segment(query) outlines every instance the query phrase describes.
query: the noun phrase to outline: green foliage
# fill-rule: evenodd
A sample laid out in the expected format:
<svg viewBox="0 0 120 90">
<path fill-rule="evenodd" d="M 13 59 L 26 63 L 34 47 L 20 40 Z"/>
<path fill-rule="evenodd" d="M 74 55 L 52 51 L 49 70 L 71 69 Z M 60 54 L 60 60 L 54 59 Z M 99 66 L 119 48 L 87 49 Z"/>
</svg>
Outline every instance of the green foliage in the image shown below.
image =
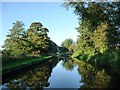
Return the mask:
<svg viewBox="0 0 120 90">
<path fill-rule="evenodd" d="M 24 45 L 20 42 L 22 42 L 22 39 L 25 33 L 24 29 L 23 26 L 24 28 L 24 23 L 23 23 L 20 21 L 15 21 L 17 22 L 13 23 L 13 26 L 11 30 L 10 28 L 10 32 L 7 36 L 7 40 L 6 38 L 5 43 L 3 47 L 5 48 L 5 52 L 10 54 L 10 56 L 14 56 L 15 57 L 19 56 L 24 55 L 26 51 L 25 52 L 25 48 Z"/>
<path fill-rule="evenodd" d="M 72 43 L 73 45 L 73 40 L 70 38 L 66 39 L 66 40 L 62 42 L 61 46 L 64 47 L 68 48 Z"/>
<path fill-rule="evenodd" d="M 63 61 L 62 65 L 66 70 L 68 70 L 72 71 L 74 68 L 73 60 L 69 58 L 69 60 L 67 59 L 64 63 Z"/>
<path fill-rule="evenodd" d="M 31 24 L 29 29 L 27 31 L 27 38 L 26 36 L 27 40 L 31 43 L 29 44 L 32 45 L 30 52 L 35 53 L 41 54 L 40 53 L 45 51 L 45 48 L 47 51 L 48 48 L 50 39 L 49 38 L 47 35 L 48 29 L 43 28 L 43 25 L 39 22 L 35 22 Z"/>
<path fill-rule="evenodd" d="M 93 63 L 97 62 L 97 65 L 107 66 L 112 68 L 113 71 L 119 73 L 119 55 L 120 35 L 120 14 L 120 3 L 118 2 L 103 2 L 105 3 L 97 2 L 65 2 L 64 4 L 67 8 L 71 7 L 74 9 L 74 13 L 79 16 L 79 27 L 75 29 L 77 29 L 77 30 L 80 34 L 78 38 L 76 47 L 77 47 L 76 51 L 73 56 L 78 58 L 79 59 L 84 60 L 90 63 Z M 104 66 L 103 68 L 105 68 Z"/>
<path fill-rule="evenodd" d="M 29 90 L 33 90 L 33 88 L 37 89 L 38 90 L 45 87 L 48 87 L 49 85 L 48 79 L 50 78 L 52 70 L 56 65 L 58 61 L 57 61 L 55 57 L 54 56 L 54 60 L 53 57 L 51 61 L 51 59 L 47 61 L 46 62 L 41 64 L 34 67 L 30 67 L 30 69 L 29 69 L 25 72 L 23 72 L 19 75 L 14 78 L 16 79 L 7 80 L 9 84 L 10 85 L 7 85 L 8 88 L 13 90 L 15 88 L 17 90 L 17 89 L 20 90 L 24 90 L 28 87 L 31 89 Z"/>
<path fill-rule="evenodd" d="M 100 70 L 96 70 L 98 69 L 94 67 L 89 64 L 86 63 L 82 61 L 80 61 L 76 59 L 77 60 L 75 60 L 78 65 L 78 70 L 81 76 L 82 77 L 80 82 L 84 82 L 84 85 L 81 86 L 81 88 L 105 88 L 109 87 L 109 84 L 111 80 L 111 76 L 109 74 L 108 75 L 104 69 Z"/>
<path fill-rule="evenodd" d="M 70 50 L 68 51 L 74 52 L 75 48 L 75 46 L 74 42 L 71 38 L 67 38 L 69 39 L 66 39 L 62 42 L 61 47 L 65 47 L 66 48 Z"/>
<path fill-rule="evenodd" d="M 54 52 L 57 52 L 58 50 L 58 46 L 52 41 L 50 39 L 46 33 L 50 31 L 46 28 L 44 27 L 43 26 L 40 22 L 33 22 L 30 26 L 25 32 L 25 29 L 22 27 L 24 27 L 24 23 L 20 21 L 16 21 L 13 25 L 12 29 L 10 29 L 10 33 L 7 36 L 7 40 L 6 38 L 5 43 L 3 47 L 4 49 L 2 50 L 3 64 L 6 63 L 10 63 L 12 61 L 17 60 L 21 60 L 19 59 L 27 56 L 29 55 L 32 56 L 39 56 L 40 54 L 44 54 L 44 53 L 46 54 Z"/>
<path fill-rule="evenodd" d="M 90 38 L 90 39 L 93 43 L 94 49 L 95 47 L 96 51 L 100 51 L 98 52 L 103 53 L 108 50 L 108 45 L 109 47 L 108 40 L 109 36 L 108 38 L 109 31 L 108 33 L 109 27 L 108 29 L 108 24 L 104 23 L 102 23 L 97 27 L 97 29 L 93 31 L 95 32 L 93 32 L 91 37 Z"/>
<path fill-rule="evenodd" d="M 94 80 L 95 80 L 93 83 L 93 88 L 104 88 L 102 87 L 107 88 L 108 87 L 111 77 L 110 76 L 106 74 L 105 70 L 104 70 L 97 72 Z"/>
<path fill-rule="evenodd" d="M 51 52 L 51 51 L 56 52 L 57 51 L 57 47 L 59 47 L 52 41 L 51 41 L 47 34 L 48 31 L 49 33 L 49 30 L 48 29 L 43 27 L 43 25 L 39 22 L 35 22 L 31 24 L 29 29 L 27 31 L 27 38 L 26 36 L 27 40 L 31 43 L 29 45 L 31 46 L 28 46 L 32 48 L 29 49 L 29 52 L 33 54 L 33 55 L 36 54 L 48 53 L 48 51 Z"/>
</svg>

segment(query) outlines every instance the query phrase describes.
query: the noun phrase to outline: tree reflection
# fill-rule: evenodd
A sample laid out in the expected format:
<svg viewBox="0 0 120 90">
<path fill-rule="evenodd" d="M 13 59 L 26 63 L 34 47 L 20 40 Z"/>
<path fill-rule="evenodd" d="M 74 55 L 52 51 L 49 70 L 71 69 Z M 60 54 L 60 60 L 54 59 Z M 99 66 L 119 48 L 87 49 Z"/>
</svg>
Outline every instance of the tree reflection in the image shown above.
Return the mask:
<svg viewBox="0 0 120 90">
<path fill-rule="evenodd" d="M 44 89 L 42 88 L 47 87 L 50 85 L 50 81 L 49 83 L 48 80 L 51 75 L 52 69 L 55 67 L 59 60 L 57 58 L 53 58 L 55 59 L 52 59 L 38 66 L 36 66 L 33 68 L 29 70 L 25 73 L 22 73 L 18 75 L 20 76 L 15 76 L 12 80 L 11 79 L 7 85 L 10 89 L 14 89 L 15 88 L 19 89 L 26 90 L 26 88 L 30 88 L 30 90 L 35 89 L 35 90 L 38 89 Z M 62 65 L 66 70 L 68 70 L 72 71 L 74 69 L 75 65 L 78 65 L 78 71 L 81 77 L 80 83 L 81 82 L 83 83 L 81 87 L 80 85 L 80 88 L 108 88 L 110 84 L 112 78 L 106 73 L 104 69 L 103 70 L 99 70 L 96 68 L 95 68 L 89 64 L 86 64 L 85 62 L 78 60 L 72 60 L 72 59 L 67 57 L 67 58 L 64 59 Z M 76 78 L 75 76 L 74 78 Z M 58 77 L 59 79 L 59 76 Z"/>
<path fill-rule="evenodd" d="M 99 70 L 99 71 L 95 68 L 92 67 L 92 66 L 81 61 L 76 61 L 78 65 L 78 71 L 81 76 L 81 81 L 79 82 L 84 82 L 84 85 L 80 87 L 83 88 L 108 88 L 109 86 L 110 81 L 111 77 L 106 73 L 104 69 L 103 70 Z"/>
<path fill-rule="evenodd" d="M 28 88 L 33 89 L 42 89 L 44 87 L 48 87 L 50 83 L 48 81 L 49 77 L 51 76 L 52 68 L 55 67 L 58 61 L 57 58 L 55 58 L 53 59 L 48 61 L 43 64 L 32 69 L 27 71 L 26 73 L 22 73 L 21 75 L 17 76 L 15 76 L 17 77 L 13 79 L 15 80 L 10 80 L 9 83 L 8 87 L 11 89 L 18 88 L 18 89 L 20 88 L 24 89 Z"/>
<path fill-rule="evenodd" d="M 73 71 L 71 70 L 73 70 L 75 65 L 74 60 L 71 59 L 71 58 L 67 58 L 63 61 L 62 66 L 67 70 Z"/>
</svg>

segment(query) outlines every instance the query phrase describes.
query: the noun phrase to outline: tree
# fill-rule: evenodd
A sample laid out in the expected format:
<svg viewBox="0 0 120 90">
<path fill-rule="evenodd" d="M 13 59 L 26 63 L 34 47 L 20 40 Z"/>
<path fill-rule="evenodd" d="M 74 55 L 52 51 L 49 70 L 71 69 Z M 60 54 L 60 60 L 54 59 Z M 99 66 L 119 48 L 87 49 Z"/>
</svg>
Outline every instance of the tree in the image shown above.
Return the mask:
<svg viewBox="0 0 120 90">
<path fill-rule="evenodd" d="M 72 6 L 70 7 L 74 8 L 74 13 L 79 16 L 79 21 L 80 25 L 77 29 L 77 30 L 80 34 L 79 38 L 77 42 L 78 44 L 78 48 L 83 49 L 83 53 L 84 52 L 90 47 L 91 48 L 95 48 L 98 42 L 98 41 L 92 39 L 91 36 L 94 36 L 96 30 L 96 28 L 98 32 L 96 33 L 100 33 L 103 30 L 101 25 L 102 23 L 106 24 L 108 28 L 107 27 L 107 32 L 105 28 L 104 30 L 106 33 L 105 37 L 102 36 L 102 34 L 98 34 L 100 39 L 101 40 L 103 40 L 103 38 L 105 38 L 108 40 L 106 41 L 105 39 L 104 44 L 105 44 L 105 42 L 109 43 L 107 45 L 108 49 L 111 48 L 113 48 L 120 43 L 119 40 L 120 42 L 120 22 L 119 24 L 120 20 L 120 16 L 119 18 L 120 12 L 119 14 L 120 10 L 120 2 L 106 2 L 102 3 L 98 2 L 67 2 L 65 3 L 64 3 L 66 7 Z M 93 50 L 91 51 L 97 51 L 95 50 L 97 49 Z M 102 52 L 100 51 L 98 50 L 98 52 Z M 99 27 L 99 31 L 98 29 Z M 104 41 L 102 41 L 100 41 L 102 42 Z M 93 43 L 94 41 L 94 45 Z"/>
<path fill-rule="evenodd" d="M 28 30 L 26 32 L 24 28 L 23 29 L 24 25 L 25 24 L 20 21 L 16 21 L 13 25 L 12 29 L 10 29 L 10 33 L 7 35 L 7 39 L 5 41 L 3 53 L 4 55 L 5 56 L 9 54 L 11 54 L 8 56 L 13 57 L 15 57 L 20 58 L 18 57 L 25 55 L 23 56 L 30 55 L 38 55 L 44 53 L 55 52 L 57 51 L 57 47 L 58 47 L 53 41 L 52 42 L 46 33 L 50 31 L 46 28 L 44 27 L 43 26 L 40 22 L 33 22 L 30 26 Z"/>
<path fill-rule="evenodd" d="M 74 42 L 71 38 L 67 38 L 69 39 L 65 39 L 62 43 L 61 46 L 66 48 L 70 50 L 69 51 L 73 52 L 75 48 L 75 46 Z"/>
<path fill-rule="evenodd" d="M 90 39 L 93 43 L 93 45 L 96 51 L 100 51 L 98 52 L 103 53 L 107 51 L 109 47 L 108 38 L 108 33 L 109 35 L 108 31 L 109 33 L 109 27 L 107 23 L 101 23 L 93 33 L 91 37 L 90 35 Z"/>
<path fill-rule="evenodd" d="M 75 44 L 71 44 L 69 47 L 69 51 L 71 52 L 75 52 L 76 48 L 76 45 Z"/>
<path fill-rule="evenodd" d="M 14 23 L 13 24 L 12 30 L 11 28 L 10 31 L 8 35 L 7 36 L 7 40 L 6 38 L 5 43 L 3 47 L 4 47 L 5 51 L 9 51 L 10 55 L 11 56 L 15 56 L 15 57 L 23 55 L 26 53 L 24 45 L 22 43 L 22 39 L 25 33 L 25 31 L 24 26 L 25 26 L 23 22 L 21 21 L 17 21 Z"/>
<path fill-rule="evenodd" d="M 66 39 L 64 39 L 66 40 L 62 42 L 61 46 L 68 48 L 72 43 L 73 45 L 73 40 L 70 38 Z"/>
<path fill-rule="evenodd" d="M 46 34 L 50 31 L 46 28 L 44 27 L 43 26 L 40 22 L 33 22 L 30 26 L 28 30 L 27 31 L 27 35 L 26 39 L 29 43 L 29 47 L 30 47 L 28 51 L 33 54 L 39 54 L 37 55 L 44 53 L 54 52 L 58 51 L 58 47 L 57 49 L 58 46 L 51 40 L 50 39 L 48 36 L 48 34 Z"/>
<path fill-rule="evenodd" d="M 74 2 L 66 2 L 64 4 L 67 8 L 71 7 L 74 9 L 74 13 L 79 16 L 79 26 L 80 27 L 76 28 L 80 35 L 79 36 L 77 40 L 77 50 L 74 54 L 74 56 L 80 59 L 88 61 L 89 63 L 94 62 L 92 63 L 96 62 L 100 64 L 98 65 L 103 65 L 107 67 L 107 66 L 111 67 L 114 71 L 115 72 L 119 73 L 119 55 L 117 54 L 120 54 L 119 52 L 120 42 L 120 2 L 109 2 L 111 1 L 105 2 L 76 2 L 72 1 Z M 106 62 L 108 63 L 105 63 Z"/>
<path fill-rule="evenodd" d="M 29 50 L 32 54 L 32 52 L 35 53 L 39 53 L 37 54 L 44 53 L 48 50 L 49 46 L 49 43 L 50 39 L 47 35 L 47 32 L 49 32 L 47 28 L 44 28 L 42 24 L 39 22 L 33 22 L 30 26 L 28 30 L 27 31 L 27 39 L 30 43 L 30 44 L 29 48 L 31 45 L 31 49 Z"/>
</svg>

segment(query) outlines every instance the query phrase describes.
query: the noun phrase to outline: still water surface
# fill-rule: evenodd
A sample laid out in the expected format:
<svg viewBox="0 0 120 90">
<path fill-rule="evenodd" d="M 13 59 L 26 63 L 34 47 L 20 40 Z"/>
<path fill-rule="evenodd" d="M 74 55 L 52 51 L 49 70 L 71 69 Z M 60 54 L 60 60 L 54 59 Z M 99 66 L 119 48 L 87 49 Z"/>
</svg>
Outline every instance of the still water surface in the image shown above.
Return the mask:
<svg viewBox="0 0 120 90">
<path fill-rule="evenodd" d="M 78 67 L 75 63 L 72 70 L 70 70 L 66 69 L 63 65 L 65 63 L 61 60 L 56 66 L 57 67 L 53 68 L 51 75 L 51 76 L 48 81 L 50 82 L 50 86 L 48 87 L 53 88 L 79 88 L 82 83 L 79 83 L 80 79 L 81 81 L 81 76 L 79 74 L 77 68 L 78 70 Z"/>
<path fill-rule="evenodd" d="M 62 59 L 58 58 L 54 57 L 56 58 L 51 59 L 44 63 L 39 65 L 37 65 L 28 69 L 23 72 L 21 72 L 18 74 L 11 76 L 5 78 L 7 79 L 4 79 L 4 84 L 3 86 L 11 89 L 14 88 L 22 88 L 26 90 L 27 89 L 29 90 L 35 88 L 105 88 L 109 87 L 110 82 L 111 78 L 108 74 L 106 74 L 104 70 L 98 71 L 94 68 L 87 64 L 81 61 L 70 59 L 72 58 L 66 58 Z"/>
</svg>

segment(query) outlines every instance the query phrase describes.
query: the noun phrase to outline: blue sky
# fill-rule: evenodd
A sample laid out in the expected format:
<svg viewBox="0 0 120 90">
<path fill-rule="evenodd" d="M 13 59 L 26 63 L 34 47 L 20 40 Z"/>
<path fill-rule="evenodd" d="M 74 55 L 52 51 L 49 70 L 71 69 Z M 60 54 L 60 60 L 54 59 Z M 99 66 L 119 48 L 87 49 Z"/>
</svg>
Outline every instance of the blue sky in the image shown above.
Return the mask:
<svg viewBox="0 0 120 90">
<path fill-rule="evenodd" d="M 23 21 L 26 26 L 24 27 L 27 29 L 28 29 L 31 23 L 34 22 L 40 22 L 44 25 L 43 26 L 49 29 L 49 34 L 48 34 L 51 39 L 52 40 L 58 45 L 59 45 L 67 38 L 71 38 L 75 41 L 77 38 L 78 33 L 77 32 L 75 28 L 78 27 L 78 22 L 77 18 L 79 18 L 74 14 L 72 9 L 67 10 L 63 7 L 61 6 L 62 2 L 2 2 L 2 35 L 1 42 L 0 44 L 4 44 L 3 43 L 6 38 L 6 36 L 9 32 L 9 29 L 12 28 L 13 24 L 11 24 L 17 20 L 22 21 Z"/>
</svg>

